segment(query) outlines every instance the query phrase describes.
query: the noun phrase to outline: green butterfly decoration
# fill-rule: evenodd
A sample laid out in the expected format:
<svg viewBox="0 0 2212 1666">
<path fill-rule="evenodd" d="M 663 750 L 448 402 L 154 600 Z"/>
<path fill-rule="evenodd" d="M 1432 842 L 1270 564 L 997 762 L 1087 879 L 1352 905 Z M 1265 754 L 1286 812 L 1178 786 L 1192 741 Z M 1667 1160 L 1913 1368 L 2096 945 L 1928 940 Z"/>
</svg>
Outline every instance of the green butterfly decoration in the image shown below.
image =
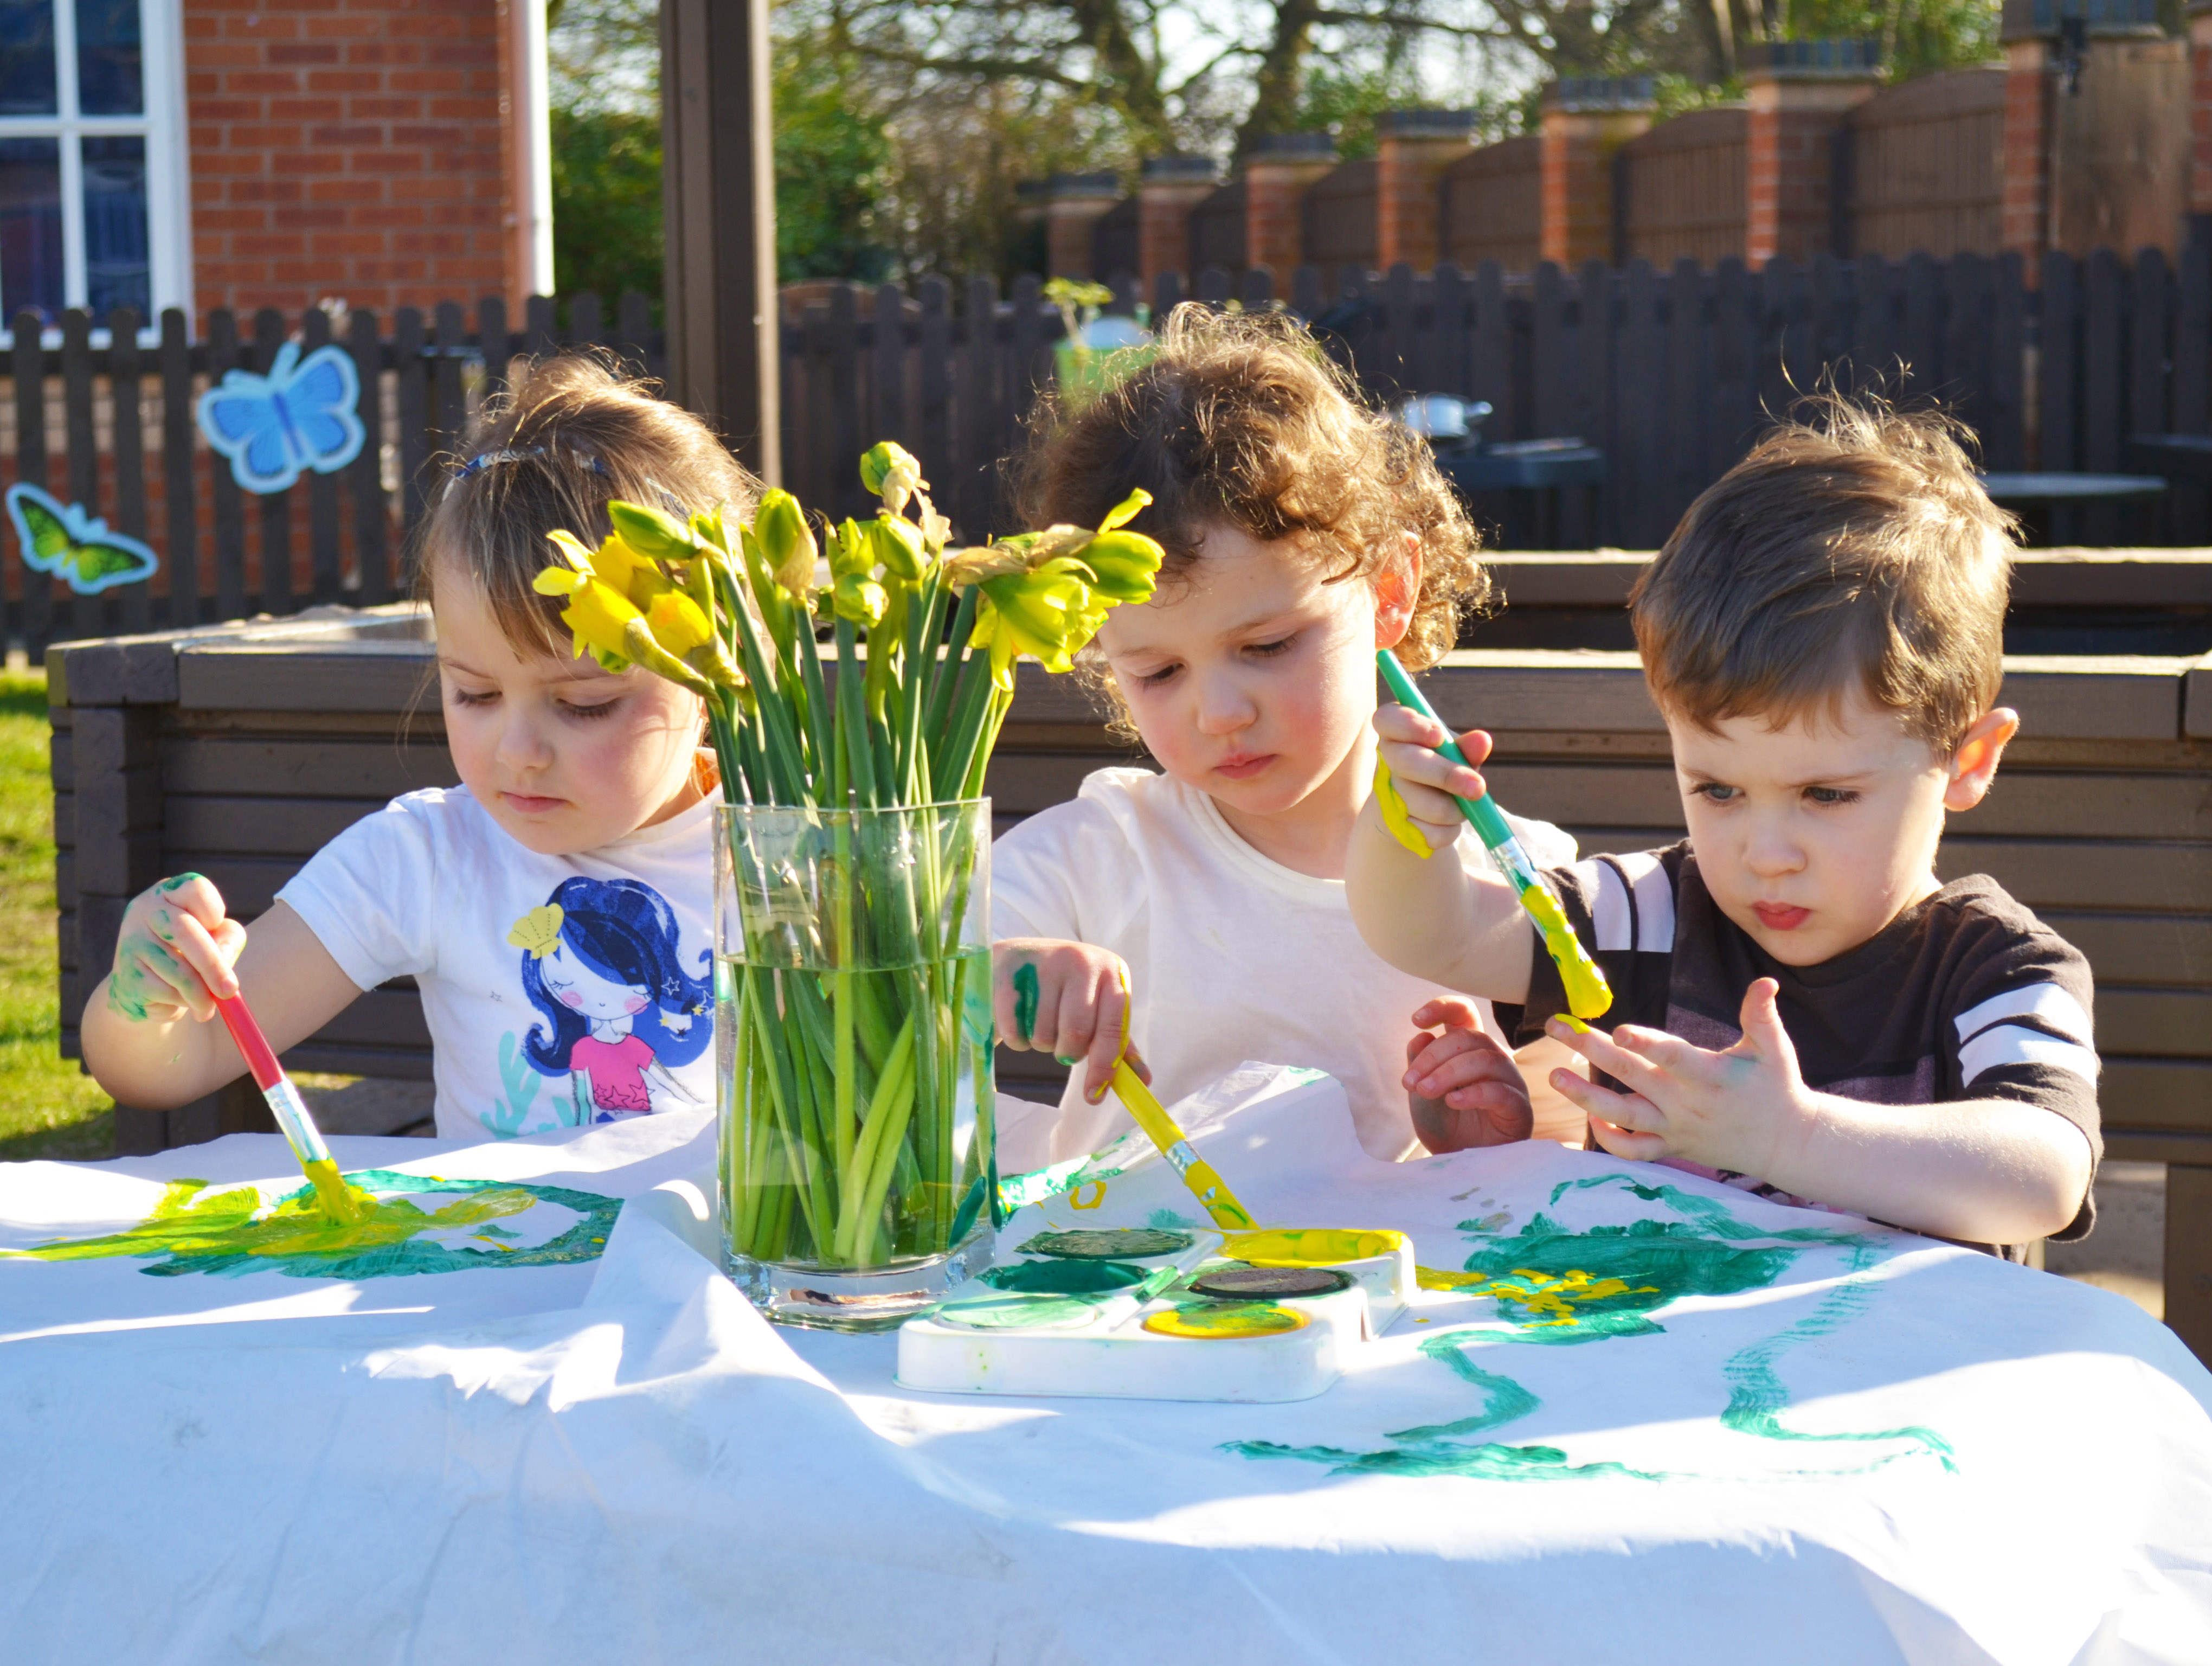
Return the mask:
<svg viewBox="0 0 2212 1666">
<path fill-rule="evenodd" d="M 21 482 L 7 489 L 6 505 L 19 537 L 25 562 L 33 569 L 58 575 L 77 594 L 95 594 L 109 587 L 149 578 L 159 565 L 155 551 L 143 542 L 108 530 L 104 520 L 91 515 L 81 504 L 64 504 L 34 485 Z"/>
</svg>

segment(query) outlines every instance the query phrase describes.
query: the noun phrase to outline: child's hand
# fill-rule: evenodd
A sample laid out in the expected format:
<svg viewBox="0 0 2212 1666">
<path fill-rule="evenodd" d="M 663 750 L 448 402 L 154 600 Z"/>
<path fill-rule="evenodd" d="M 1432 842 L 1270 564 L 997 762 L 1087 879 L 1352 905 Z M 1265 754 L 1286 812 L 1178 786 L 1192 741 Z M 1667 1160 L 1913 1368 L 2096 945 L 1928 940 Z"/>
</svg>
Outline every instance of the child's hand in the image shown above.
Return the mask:
<svg viewBox="0 0 2212 1666">
<path fill-rule="evenodd" d="M 1441 849 L 1456 841 L 1463 818 L 1455 797 L 1479 800 L 1487 793 L 1483 778 L 1474 768 L 1453 763 L 1434 749 L 1453 738 L 1444 726 L 1401 705 L 1387 704 L 1377 708 L 1372 721 L 1380 739 L 1379 752 L 1410 815 L 1419 824 L 1432 848 Z M 1458 738 L 1461 748 L 1473 764 L 1486 760 L 1492 745 L 1488 733 L 1472 729 Z"/>
<path fill-rule="evenodd" d="M 1480 1027 L 1473 1007 L 1465 1000 L 1446 997 L 1428 1001 L 1411 1018 L 1420 1030 L 1407 1043 L 1409 1067 L 1403 1080 L 1408 1090 L 1414 1129 L 1423 1146 L 1433 1154 L 1529 1139 L 1534 1124 L 1530 1094 L 1510 1055 Z M 1428 1029 L 1443 1025 L 1441 1037 L 1429 1035 Z"/>
<path fill-rule="evenodd" d="M 1109 1086 L 1116 1060 L 1125 1055 L 1139 1078 L 1149 1085 L 1152 1075 L 1133 1045 L 1123 1055 L 1121 1042 L 1128 978 L 1120 957 L 1091 945 L 1067 940 L 1016 939 L 994 944 L 994 1012 L 1000 1039 L 1012 1048 L 1051 1052 L 1065 1066 L 1085 1065 L 1085 1096 L 1091 1104 L 1100 1102 Z"/>
<path fill-rule="evenodd" d="M 1671 1156 L 1771 1181 L 1807 1135 L 1819 1114 L 1776 1007 L 1777 982 L 1763 977 L 1750 985 L 1741 1006 L 1742 1039 L 1723 1052 L 1708 1051 L 1662 1031 L 1622 1025 L 1611 1035 L 1553 1018 L 1547 1033 L 1634 1091 L 1623 1095 L 1563 1069 L 1552 1072 L 1553 1085 L 1589 1114 L 1598 1142 L 1615 1156 L 1646 1160 Z"/>
<path fill-rule="evenodd" d="M 131 902 L 123 921 L 112 970 L 106 984 L 109 1008 L 130 1022 L 172 1021 L 186 1013 L 203 1023 L 216 1017 L 215 1000 L 237 996 L 240 987 L 231 968 L 247 941 L 245 928 L 228 915 L 223 900 L 212 883 L 194 873 L 163 880 Z"/>
</svg>

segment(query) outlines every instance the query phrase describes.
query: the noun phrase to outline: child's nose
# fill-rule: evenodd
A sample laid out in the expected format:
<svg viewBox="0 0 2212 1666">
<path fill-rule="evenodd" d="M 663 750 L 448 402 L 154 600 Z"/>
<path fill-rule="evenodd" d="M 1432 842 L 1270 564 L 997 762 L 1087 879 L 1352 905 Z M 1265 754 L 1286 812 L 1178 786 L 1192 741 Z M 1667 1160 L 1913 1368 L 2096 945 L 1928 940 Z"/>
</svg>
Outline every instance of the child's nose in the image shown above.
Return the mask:
<svg viewBox="0 0 2212 1666">
<path fill-rule="evenodd" d="M 1227 735 L 1250 725 L 1257 714 L 1252 702 L 1231 678 L 1209 678 L 1200 681 L 1196 722 L 1200 732 L 1210 735 Z"/>
<path fill-rule="evenodd" d="M 536 724 L 523 717 L 513 717 L 502 725 L 496 750 L 498 763 L 509 769 L 524 770 L 543 768 L 551 761 L 551 750 Z"/>
<path fill-rule="evenodd" d="M 1764 876 L 1777 876 L 1796 872 L 1805 866 L 1802 846 L 1778 825 L 1755 828 L 1746 848 L 1746 862 L 1753 873 Z"/>
</svg>

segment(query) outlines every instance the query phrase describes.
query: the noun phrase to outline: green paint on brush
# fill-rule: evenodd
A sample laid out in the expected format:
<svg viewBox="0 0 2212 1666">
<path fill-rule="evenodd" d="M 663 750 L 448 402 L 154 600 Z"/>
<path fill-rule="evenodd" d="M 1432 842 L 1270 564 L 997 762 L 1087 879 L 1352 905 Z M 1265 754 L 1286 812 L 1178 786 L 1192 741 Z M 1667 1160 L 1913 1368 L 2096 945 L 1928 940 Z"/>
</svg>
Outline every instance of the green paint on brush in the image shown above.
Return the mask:
<svg viewBox="0 0 2212 1666">
<path fill-rule="evenodd" d="M 357 1223 L 340 1223 L 322 1212 L 312 1185 L 290 1192 L 265 1209 L 252 1185 L 212 1190 L 203 1179 L 173 1180 L 146 1220 L 119 1233 L 0 1253 L 0 1257 L 60 1262 L 125 1257 L 151 1261 L 141 1272 L 158 1276 L 203 1274 L 233 1278 L 269 1269 L 295 1277 L 347 1280 L 586 1262 L 599 1256 L 622 1205 L 620 1200 L 563 1188 L 504 1182 L 453 1180 L 370 1170 L 348 1177 L 356 1189 L 380 1195 Z M 497 1239 L 514 1235 L 494 1223 L 526 1211 L 543 1200 L 575 1211 L 582 1218 L 557 1237 L 531 1249 L 507 1249 Z M 425 1231 L 483 1227 L 467 1237 L 486 1246 L 421 1240 Z M 405 1194 L 463 1195 L 426 1213 Z"/>
<path fill-rule="evenodd" d="M 1041 1000 L 1040 976 L 1034 963 L 1025 962 L 1014 970 L 1011 981 L 1015 997 L 1015 1020 L 1018 1040 L 1025 1045 L 1033 1037 Z"/>
</svg>

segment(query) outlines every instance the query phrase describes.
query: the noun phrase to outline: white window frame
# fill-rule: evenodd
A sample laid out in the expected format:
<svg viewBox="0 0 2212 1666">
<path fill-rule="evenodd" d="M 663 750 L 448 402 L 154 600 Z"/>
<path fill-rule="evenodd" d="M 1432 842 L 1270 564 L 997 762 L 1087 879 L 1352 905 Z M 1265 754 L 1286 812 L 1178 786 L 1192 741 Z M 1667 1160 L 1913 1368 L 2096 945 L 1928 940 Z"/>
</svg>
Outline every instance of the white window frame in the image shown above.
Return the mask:
<svg viewBox="0 0 2212 1666">
<path fill-rule="evenodd" d="M 188 135 L 180 0 L 139 0 L 144 111 L 141 115 L 85 117 L 76 113 L 78 96 L 74 0 L 48 0 L 52 8 L 58 112 L 55 115 L 0 116 L 0 138 L 59 138 L 65 308 L 86 307 L 88 299 L 81 149 L 75 141 L 84 137 L 143 137 L 146 148 L 150 310 L 140 338 L 143 345 L 159 342 L 161 313 L 173 306 L 193 316 Z M 14 299 L 0 293 L 0 346 L 12 346 Z M 109 332 L 95 319 L 94 344 L 105 346 Z M 43 332 L 46 345 L 59 345 L 60 333 L 57 327 Z"/>
</svg>

